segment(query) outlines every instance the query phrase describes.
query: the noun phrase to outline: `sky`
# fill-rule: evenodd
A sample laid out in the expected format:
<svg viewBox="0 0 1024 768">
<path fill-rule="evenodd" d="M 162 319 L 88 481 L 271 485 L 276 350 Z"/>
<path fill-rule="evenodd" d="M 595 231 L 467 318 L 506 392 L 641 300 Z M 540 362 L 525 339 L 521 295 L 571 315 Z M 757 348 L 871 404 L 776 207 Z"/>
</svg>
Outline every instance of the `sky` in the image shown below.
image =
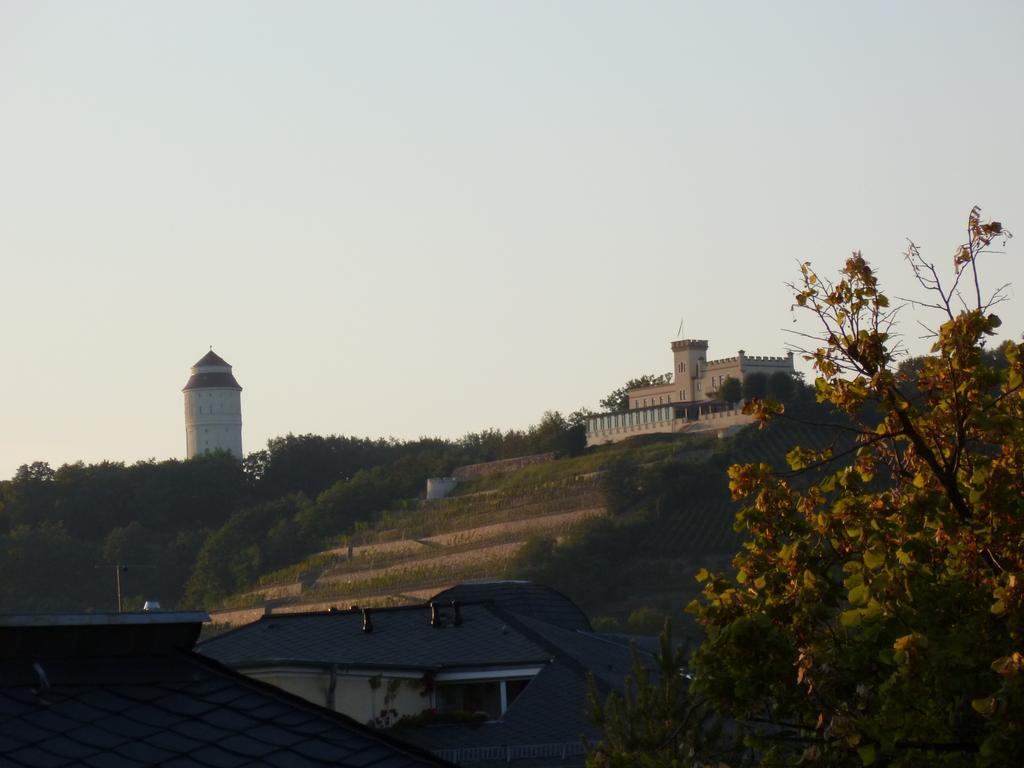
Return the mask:
<svg viewBox="0 0 1024 768">
<path fill-rule="evenodd" d="M 833 274 L 853 249 L 864 251 L 892 295 L 917 295 L 901 255 L 911 237 L 929 259 L 948 270 L 972 204 L 1024 235 L 1024 4 L 1017 2 L 602 2 L 598 0 L 422 2 L 63 2 L 0 0 L 0 441 L 0 480 L 24 463 L 184 458 L 185 440 L 182 393 L 191 366 L 211 347 L 231 364 L 241 385 L 246 453 L 287 432 L 406 438 L 527 427 L 548 411 L 591 407 L 630 377 L 671 369 L 670 341 L 678 334 L 710 340 L 709 357 L 781 353 L 810 322 L 789 310 L 799 261 Z M 1000 312 L 1008 338 L 1024 332 L 1024 236 L 983 264 L 983 285 L 1014 284 Z M 916 321 L 930 318 L 906 309 L 903 326 L 912 352 L 925 352 Z"/>
</svg>

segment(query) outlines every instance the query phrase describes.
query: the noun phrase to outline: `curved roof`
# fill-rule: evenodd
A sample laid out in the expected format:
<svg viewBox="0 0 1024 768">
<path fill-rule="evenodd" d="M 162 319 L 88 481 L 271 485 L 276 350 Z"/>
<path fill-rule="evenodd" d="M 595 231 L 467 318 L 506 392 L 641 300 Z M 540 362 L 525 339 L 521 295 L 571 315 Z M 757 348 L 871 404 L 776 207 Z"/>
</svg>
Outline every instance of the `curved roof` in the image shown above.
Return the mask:
<svg viewBox="0 0 1024 768">
<path fill-rule="evenodd" d="M 231 372 L 231 365 L 211 350 L 192 366 L 192 374 L 183 388 L 183 392 L 196 389 L 210 388 L 233 389 L 241 392 L 242 388 L 238 383 Z M 203 371 L 210 368 L 225 369 L 227 370 Z"/>
<path fill-rule="evenodd" d="M 581 609 L 565 595 L 549 587 L 524 580 L 505 580 L 501 581 L 481 581 L 460 583 L 433 596 L 430 601 L 441 602 L 456 600 L 462 603 L 492 603 L 505 610 L 569 630 L 593 631 L 591 624 Z"/>
<path fill-rule="evenodd" d="M 232 374 L 227 372 L 213 372 L 209 373 L 195 373 L 188 380 L 182 391 L 187 391 L 195 389 L 210 388 L 227 388 L 241 391 L 242 388 Z"/>
</svg>

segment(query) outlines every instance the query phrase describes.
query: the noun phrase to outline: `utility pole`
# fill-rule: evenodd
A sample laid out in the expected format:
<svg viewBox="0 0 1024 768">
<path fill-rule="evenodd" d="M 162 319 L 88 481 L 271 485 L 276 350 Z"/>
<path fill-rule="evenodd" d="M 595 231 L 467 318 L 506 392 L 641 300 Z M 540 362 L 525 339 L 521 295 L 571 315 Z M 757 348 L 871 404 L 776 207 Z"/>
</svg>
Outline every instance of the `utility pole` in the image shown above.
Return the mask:
<svg viewBox="0 0 1024 768">
<path fill-rule="evenodd" d="M 115 566 L 116 587 L 117 599 L 117 612 L 121 613 L 123 609 L 122 604 L 121 571 L 127 571 L 128 566 L 119 564 Z"/>
<path fill-rule="evenodd" d="M 94 567 L 100 569 L 114 567 L 115 574 L 117 609 L 117 613 L 123 612 L 122 585 L 122 572 L 126 572 L 130 568 L 138 569 L 153 568 L 151 566 L 117 563 L 112 566 L 108 565 L 98 565 Z"/>
</svg>

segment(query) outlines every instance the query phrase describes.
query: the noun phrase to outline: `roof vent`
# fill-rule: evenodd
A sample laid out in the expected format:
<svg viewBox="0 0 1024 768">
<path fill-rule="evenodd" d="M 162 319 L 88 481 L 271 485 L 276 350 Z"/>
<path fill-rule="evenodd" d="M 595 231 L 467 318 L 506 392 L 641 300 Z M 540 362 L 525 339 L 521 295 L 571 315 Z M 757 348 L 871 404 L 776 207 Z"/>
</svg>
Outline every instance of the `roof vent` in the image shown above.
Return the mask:
<svg viewBox="0 0 1024 768">
<path fill-rule="evenodd" d="M 431 616 L 430 623 L 432 627 L 439 628 L 442 626 L 442 616 L 436 603 L 430 601 Z"/>
<path fill-rule="evenodd" d="M 459 602 L 456 600 L 452 600 L 451 603 L 454 612 L 453 621 L 453 626 L 460 626 L 462 623 L 461 608 Z"/>
<path fill-rule="evenodd" d="M 364 608 L 362 612 L 363 621 L 362 628 L 363 633 L 373 633 L 373 627 L 370 609 Z"/>
<path fill-rule="evenodd" d="M 51 686 L 45 669 L 40 662 L 33 662 L 33 668 L 38 678 L 38 687 L 34 689 L 36 696 L 43 702 L 48 703 L 46 697 L 51 693 Z"/>
</svg>

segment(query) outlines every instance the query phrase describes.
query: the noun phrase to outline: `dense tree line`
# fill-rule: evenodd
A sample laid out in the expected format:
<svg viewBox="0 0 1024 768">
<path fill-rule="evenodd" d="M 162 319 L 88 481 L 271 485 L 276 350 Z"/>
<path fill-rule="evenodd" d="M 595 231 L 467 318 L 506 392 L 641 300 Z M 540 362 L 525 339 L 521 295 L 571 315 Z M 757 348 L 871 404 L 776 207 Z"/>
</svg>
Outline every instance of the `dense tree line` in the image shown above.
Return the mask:
<svg viewBox="0 0 1024 768">
<path fill-rule="evenodd" d="M 160 599 L 164 606 L 204 607 L 251 584 L 262 574 L 290 564 L 352 531 L 358 521 L 371 521 L 382 510 L 422 494 L 426 477 L 448 474 L 455 466 L 547 451 L 565 455 L 581 452 L 585 441 L 582 412 L 565 417 L 553 411 L 528 430 L 474 432 L 454 441 L 429 438 L 408 441 L 295 434 L 277 438 L 239 462 L 227 454 L 203 455 L 187 461 L 147 461 L 129 465 L 113 462 L 67 464 L 55 469 L 41 462 L 22 465 L 11 480 L 0 481 L 0 611 L 110 610 L 116 607 L 114 567 L 119 566 L 127 606 L 138 608 L 144 598 Z"/>
</svg>

